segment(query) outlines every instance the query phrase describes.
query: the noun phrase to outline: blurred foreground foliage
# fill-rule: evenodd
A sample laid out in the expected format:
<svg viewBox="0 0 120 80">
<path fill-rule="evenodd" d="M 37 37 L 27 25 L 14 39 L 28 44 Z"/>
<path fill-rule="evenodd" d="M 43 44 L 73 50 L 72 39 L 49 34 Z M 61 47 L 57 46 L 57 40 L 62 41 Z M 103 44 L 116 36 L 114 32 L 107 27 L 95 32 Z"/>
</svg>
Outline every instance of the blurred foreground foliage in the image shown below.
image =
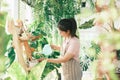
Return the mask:
<svg viewBox="0 0 120 80">
<path fill-rule="evenodd" d="M 11 37 L 7 35 L 5 31 L 6 18 L 7 14 L 6 12 L 0 12 L 0 46 L 1 44 L 0 49 L 0 54 L 4 54 L 6 50 L 7 45 L 10 38 Z"/>
</svg>

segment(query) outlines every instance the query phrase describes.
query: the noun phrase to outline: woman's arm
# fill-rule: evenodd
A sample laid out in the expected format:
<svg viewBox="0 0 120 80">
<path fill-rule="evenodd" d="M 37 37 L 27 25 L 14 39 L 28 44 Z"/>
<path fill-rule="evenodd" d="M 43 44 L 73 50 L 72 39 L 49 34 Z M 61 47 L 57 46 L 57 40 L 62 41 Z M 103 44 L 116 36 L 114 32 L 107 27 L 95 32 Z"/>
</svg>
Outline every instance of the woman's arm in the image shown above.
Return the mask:
<svg viewBox="0 0 120 80">
<path fill-rule="evenodd" d="M 64 63 L 70 60 L 70 59 L 74 57 L 74 55 L 70 53 L 66 53 L 66 55 L 62 57 L 55 59 L 47 59 L 48 62 L 55 63 Z"/>
</svg>

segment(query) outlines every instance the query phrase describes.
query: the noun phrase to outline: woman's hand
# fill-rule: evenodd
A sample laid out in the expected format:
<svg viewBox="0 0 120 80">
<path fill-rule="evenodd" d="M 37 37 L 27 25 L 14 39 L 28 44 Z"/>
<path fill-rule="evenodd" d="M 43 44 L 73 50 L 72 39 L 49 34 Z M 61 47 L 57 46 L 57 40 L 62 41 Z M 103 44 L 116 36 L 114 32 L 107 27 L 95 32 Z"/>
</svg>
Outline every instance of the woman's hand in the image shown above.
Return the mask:
<svg viewBox="0 0 120 80">
<path fill-rule="evenodd" d="M 41 61 L 45 60 L 45 58 L 41 58 L 37 60 L 39 61 L 37 62 L 43 62 Z"/>
<path fill-rule="evenodd" d="M 52 49 L 56 50 L 60 50 L 60 47 L 52 44 L 50 45 Z"/>
</svg>

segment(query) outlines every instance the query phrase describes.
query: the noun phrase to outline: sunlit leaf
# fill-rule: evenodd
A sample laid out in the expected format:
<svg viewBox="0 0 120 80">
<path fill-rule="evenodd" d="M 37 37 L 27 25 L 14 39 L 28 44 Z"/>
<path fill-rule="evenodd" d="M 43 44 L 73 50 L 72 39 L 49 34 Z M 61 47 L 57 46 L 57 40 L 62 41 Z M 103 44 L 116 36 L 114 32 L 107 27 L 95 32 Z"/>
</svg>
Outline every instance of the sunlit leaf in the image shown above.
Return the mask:
<svg viewBox="0 0 120 80">
<path fill-rule="evenodd" d="M 33 67 L 28 75 L 28 80 L 40 80 L 42 74 L 45 67 L 47 61 L 45 60 L 39 63 Z"/>
<path fill-rule="evenodd" d="M 3 73 L 6 69 L 5 63 L 6 63 L 7 58 L 5 56 L 1 56 L 0 54 L 0 73 Z"/>
<path fill-rule="evenodd" d="M 26 75 L 27 75 L 25 71 L 21 65 L 16 61 L 14 61 L 10 67 L 8 69 L 8 74 L 11 78 L 13 80 L 26 80 Z"/>
</svg>

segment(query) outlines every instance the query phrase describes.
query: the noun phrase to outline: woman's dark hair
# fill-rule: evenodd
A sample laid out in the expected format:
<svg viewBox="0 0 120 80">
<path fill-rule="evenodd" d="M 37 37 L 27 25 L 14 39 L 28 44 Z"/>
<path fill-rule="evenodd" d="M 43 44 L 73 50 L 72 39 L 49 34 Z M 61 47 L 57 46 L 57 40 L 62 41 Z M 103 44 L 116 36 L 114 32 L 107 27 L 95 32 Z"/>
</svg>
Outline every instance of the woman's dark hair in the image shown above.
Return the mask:
<svg viewBox="0 0 120 80">
<path fill-rule="evenodd" d="M 72 37 L 78 37 L 76 34 L 77 26 L 76 22 L 74 18 L 70 18 L 68 19 L 64 19 L 60 20 L 58 24 L 58 28 L 62 31 L 68 32 L 67 31 L 69 30 Z"/>
</svg>

